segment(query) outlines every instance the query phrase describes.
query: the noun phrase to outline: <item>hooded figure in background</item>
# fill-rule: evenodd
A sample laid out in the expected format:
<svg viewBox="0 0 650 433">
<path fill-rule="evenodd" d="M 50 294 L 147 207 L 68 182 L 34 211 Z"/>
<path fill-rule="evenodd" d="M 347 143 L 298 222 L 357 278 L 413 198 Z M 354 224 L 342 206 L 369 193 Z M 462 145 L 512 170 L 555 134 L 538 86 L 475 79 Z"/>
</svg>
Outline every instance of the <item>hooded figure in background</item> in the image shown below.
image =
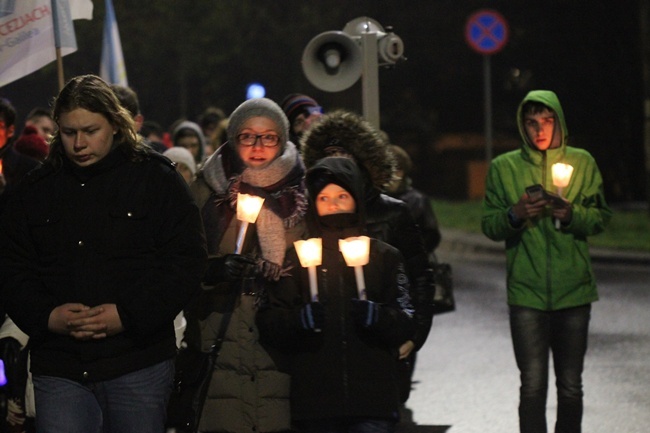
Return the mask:
<svg viewBox="0 0 650 433">
<path fill-rule="evenodd" d="M 289 121 L 289 131 L 291 141 L 298 146 L 301 138 L 308 129 L 320 119 L 323 114 L 323 109 L 316 100 L 306 95 L 297 93 L 293 93 L 285 96 L 280 104 Z"/>
<path fill-rule="evenodd" d="M 206 157 L 206 139 L 201 128 L 197 123 L 189 121 L 183 121 L 175 127 L 172 136 L 173 144 L 174 146 L 183 147 L 189 150 L 193 156 L 197 165 L 201 165 Z"/>
<path fill-rule="evenodd" d="M 418 350 L 424 345 L 431 327 L 433 316 L 433 298 L 435 290 L 432 268 L 422 240 L 422 235 L 405 203 L 400 200 L 392 198 L 382 192 L 386 185 L 393 180 L 395 169 L 395 159 L 383 134 L 358 115 L 348 111 L 338 110 L 324 115 L 319 121 L 308 130 L 301 140 L 303 159 L 307 168 L 313 167 L 323 157 L 340 155 L 352 157 L 360 167 L 365 185 L 363 198 L 366 215 L 366 228 L 368 236 L 381 240 L 398 249 L 404 257 L 407 271 L 411 284 L 411 297 L 415 311 L 416 330 L 412 336 L 400 349 L 400 359 L 404 360 L 405 381 L 403 385 L 402 402 L 407 400 L 410 389 L 410 374 L 412 363 L 412 353 Z"/>
<path fill-rule="evenodd" d="M 413 163 L 411 158 L 407 152 L 402 148 L 396 145 L 390 146 L 397 163 L 396 178 L 386 188 L 386 192 L 392 197 L 397 198 L 405 202 L 411 211 L 414 219 L 423 234 L 424 244 L 432 263 L 438 263 L 435 254 L 435 250 L 441 242 L 441 233 L 438 224 L 437 218 L 431 204 L 431 198 L 420 190 L 413 187 L 410 175 L 413 168 Z"/>
</svg>

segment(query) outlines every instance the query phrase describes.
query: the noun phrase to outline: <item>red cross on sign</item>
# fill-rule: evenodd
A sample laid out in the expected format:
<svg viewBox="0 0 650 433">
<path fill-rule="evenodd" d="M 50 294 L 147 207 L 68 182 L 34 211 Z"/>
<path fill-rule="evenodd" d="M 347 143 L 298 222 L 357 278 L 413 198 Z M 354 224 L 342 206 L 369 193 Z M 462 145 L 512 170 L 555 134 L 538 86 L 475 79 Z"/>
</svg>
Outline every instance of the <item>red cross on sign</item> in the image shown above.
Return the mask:
<svg viewBox="0 0 650 433">
<path fill-rule="evenodd" d="M 470 47 L 481 54 L 493 54 L 501 50 L 505 45 L 508 39 L 509 31 L 507 23 L 501 14 L 493 10 L 484 9 L 474 13 L 468 18 L 465 29 L 465 38 Z"/>
</svg>

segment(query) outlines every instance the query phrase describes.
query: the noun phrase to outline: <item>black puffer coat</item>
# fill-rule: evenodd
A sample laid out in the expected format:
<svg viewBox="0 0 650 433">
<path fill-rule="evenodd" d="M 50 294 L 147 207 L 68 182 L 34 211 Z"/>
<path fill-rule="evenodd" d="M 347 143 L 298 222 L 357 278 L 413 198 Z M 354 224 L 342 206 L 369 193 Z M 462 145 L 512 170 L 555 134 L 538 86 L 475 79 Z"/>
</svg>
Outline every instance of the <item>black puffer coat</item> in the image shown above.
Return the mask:
<svg viewBox="0 0 650 433">
<path fill-rule="evenodd" d="M 172 358 L 176 352 L 173 319 L 198 290 L 206 259 L 205 239 L 198 209 L 185 183 L 167 159 L 154 153 L 140 161 L 133 161 L 118 147 L 100 161 L 88 167 L 77 167 L 66 160 L 59 170 L 48 164 L 28 175 L 7 204 L 0 227 L 0 282 L 7 312 L 17 325 L 30 336 L 32 373 L 83 381 L 109 380 Z M 50 332 L 48 328 L 49 315 L 54 308 L 65 303 L 82 303 L 89 306 L 115 303 L 125 331 L 101 340 L 82 341 Z"/>
</svg>

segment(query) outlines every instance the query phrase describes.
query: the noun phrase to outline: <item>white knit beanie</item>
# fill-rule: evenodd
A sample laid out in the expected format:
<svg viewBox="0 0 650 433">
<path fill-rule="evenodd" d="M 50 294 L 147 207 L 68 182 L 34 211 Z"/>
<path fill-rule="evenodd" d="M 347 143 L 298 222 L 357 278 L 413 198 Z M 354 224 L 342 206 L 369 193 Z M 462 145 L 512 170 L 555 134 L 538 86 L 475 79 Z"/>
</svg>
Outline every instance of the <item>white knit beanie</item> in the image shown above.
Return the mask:
<svg viewBox="0 0 650 433">
<path fill-rule="evenodd" d="M 163 155 L 168 158 L 173 162 L 177 163 L 181 163 L 188 167 L 194 177 L 196 173 L 197 167 L 194 158 L 189 150 L 185 148 L 181 147 L 172 147 L 163 152 Z"/>
</svg>

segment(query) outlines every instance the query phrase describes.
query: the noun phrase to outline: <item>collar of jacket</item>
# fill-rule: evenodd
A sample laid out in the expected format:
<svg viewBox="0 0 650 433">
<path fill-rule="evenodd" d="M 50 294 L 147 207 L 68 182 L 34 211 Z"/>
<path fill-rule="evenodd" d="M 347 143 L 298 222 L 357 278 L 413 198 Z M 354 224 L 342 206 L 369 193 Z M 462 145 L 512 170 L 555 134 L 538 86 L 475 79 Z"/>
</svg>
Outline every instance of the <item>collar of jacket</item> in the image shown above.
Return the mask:
<svg viewBox="0 0 650 433">
<path fill-rule="evenodd" d="M 103 158 L 99 161 L 91 165 L 83 167 L 77 165 L 64 156 L 63 161 L 63 169 L 69 172 L 81 182 L 85 182 L 96 176 L 100 175 L 109 171 L 121 164 L 127 161 L 127 155 L 122 151 L 120 147 L 116 147 Z"/>
</svg>

